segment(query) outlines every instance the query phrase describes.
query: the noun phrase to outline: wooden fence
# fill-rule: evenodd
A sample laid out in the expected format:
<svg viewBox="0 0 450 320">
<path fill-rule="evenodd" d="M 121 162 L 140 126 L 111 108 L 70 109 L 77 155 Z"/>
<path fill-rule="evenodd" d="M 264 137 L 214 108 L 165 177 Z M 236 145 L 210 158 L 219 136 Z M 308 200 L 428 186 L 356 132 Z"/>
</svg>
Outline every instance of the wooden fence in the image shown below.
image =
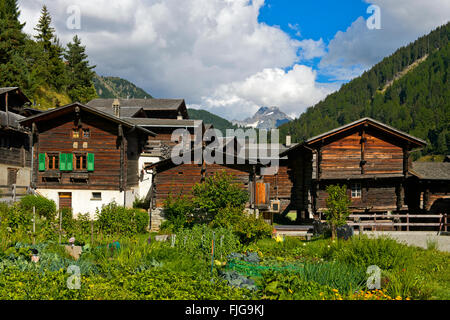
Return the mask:
<svg viewBox="0 0 450 320">
<path fill-rule="evenodd" d="M 406 231 L 410 231 L 410 227 L 434 227 L 438 229 L 438 234 L 443 231 L 447 232 L 449 224 L 448 223 L 448 214 L 408 214 L 410 213 L 402 214 L 375 214 L 369 214 L 363 215 L 353 214 L 349 215 L 349 219 L 354 221 L 347 222 L 351 226 L 355 226 L 359 228 L 359 230 L 364 230 L 364 228 L 371 228 L 374 232 L 378 229 L 386 229 L 386 227 L 397 228 L 401 228 L 405 227 Z M 411 220 L 415 220 L 420 218 L 422 221 L 418 222 L 411 222 Z M 434 222 L 422 222 L 424 220 L 434 220 Z M 369 219 L 363 222 L 362 219 Z"/>
<path fill-rule="evenodd" d="M 31 193 L 33 193 L 33 190 L 28 186 L 18 186 L 14 184 L 14 185 L 10 186 L 0 185 L 0 198 L 6 199 L 10 198 L 12 202 L 16 202 L 19 198 Z"/>
</svg>

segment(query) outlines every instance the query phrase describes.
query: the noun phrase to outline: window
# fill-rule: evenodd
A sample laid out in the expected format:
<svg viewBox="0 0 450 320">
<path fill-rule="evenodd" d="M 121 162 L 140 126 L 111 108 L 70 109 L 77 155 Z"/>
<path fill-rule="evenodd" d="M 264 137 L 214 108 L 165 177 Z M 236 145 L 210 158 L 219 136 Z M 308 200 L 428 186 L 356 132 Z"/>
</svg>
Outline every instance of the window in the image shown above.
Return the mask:
<svg viewBox="0 0 450 320">
<path fill-rule="evenodd" d="M 59 168 L 59 154 L 48 154 L 48 170 L 58 170 Z"/>
<path fill-rule="evenodd" d="M 79 129 L 73 129 L 72 132 L 72 138 L 76 139 L 80 138 L 80 134 Z"/>
<path fill-rule="evenodd" d="M 90 138 L 90 129 L 83 129 L 83 138 Z"/>
<path fill-rule="evenodd" d="M 87 168 L 87 162 L 86 155 L 84 154 L 76 154 L 75 157 L 75 170 L 86 170 Z"/>
<path fill-rule="evenodd" d="M 101 192 L 94 192 L 93 191 L 91 200 L 102 200 L 102 196 Z"/>
<path fill-rule="evenodd" d="M 351 197 L 354 198 L 361 198 L 362 192 L 361 188 L 361 184 L 352 184 L 351 189 Z"/>
</svg>

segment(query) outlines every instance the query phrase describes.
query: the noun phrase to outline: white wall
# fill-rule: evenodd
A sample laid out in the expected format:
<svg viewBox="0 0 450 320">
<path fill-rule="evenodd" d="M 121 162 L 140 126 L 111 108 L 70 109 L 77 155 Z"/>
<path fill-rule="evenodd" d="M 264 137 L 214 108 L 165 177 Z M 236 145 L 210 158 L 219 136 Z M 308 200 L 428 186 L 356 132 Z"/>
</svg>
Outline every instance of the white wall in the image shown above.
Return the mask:
<svg viewBox="0 0 450 320">
<path fill-rule="evenodd" d="M 138 193 L 138 197 L 141 198 L 146 197 L 152 185 L 152 176 L 153 176 L 152 172 L 147 173 L 144 169 L 142 179 L 140 179 L 139 183 L 139 187 L 137 193 Z M 139 164 L 140 172 L 144 167 L 145 163 L 155 163 L 160 161 L 160 158 L 141 155 L 139 159 Z"/>
<path fill-rule="evenodd" d="M 83 214 L 90 213 L 91 218 L 95 218 L 96 211 L 97 207 L 101 211 L 102 206 L 110 203 L 114 201 L 119 205 L 124 206 L 124 195 L 126 198 L 125 206 L 131 208 L 135 198 L 135 194 L 134 190 L 128 190 L 126 193 L 112 190 L 82 190 L 60 189 L 37 189 L 36 192 L 45 197 L 52 200 L 56 203 L 59 209 L 59 192 L 72 193 L 72 208 L 75 217 L 79 213 Z M 92 195 L 95 192 L 100 192 L 102 196 L 100 200 L 93 200 Z"/>
<path fill-rule="evenodd" d="M 13 168 L 18 169 L 17 176 L 17 183 L 15 183 L 19 186 L 29 186 L 30 184 L 30 176 L 31 168 L 27 167 L 21 167 L 3 164 L 0 164 L 0 185 L 7 185 L 8 173 L 8 168 Z"/>
</svg>

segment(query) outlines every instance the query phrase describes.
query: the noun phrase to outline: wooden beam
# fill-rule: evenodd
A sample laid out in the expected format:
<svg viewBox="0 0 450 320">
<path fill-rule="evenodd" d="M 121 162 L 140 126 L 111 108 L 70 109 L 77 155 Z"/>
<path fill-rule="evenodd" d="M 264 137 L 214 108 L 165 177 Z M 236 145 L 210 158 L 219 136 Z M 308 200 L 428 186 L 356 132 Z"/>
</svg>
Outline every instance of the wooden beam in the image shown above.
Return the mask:
<svg viewBox="0 0 450 320">
<path fill-rule="evenodd" d="M 362 127 L 361 134 L 360 133 L 361 137 L 360 143 L 361 145 L 361 158 L 360 162 L 361 170 L 361 174 L 365 174 L 365 166 L 366 162 L 365 157 L 365 148 L 367 140 L 365 136 L 365 128 L 367 125 L 366 123 L 366 125 Z"/>
<path fill-rule="evenodd" d="M 8 104 L 8 92 L 6 92 L 5 96 L 5 100 L 6 116 L 6 127 L 9 128 L 9 119 Z"/>
</svg>

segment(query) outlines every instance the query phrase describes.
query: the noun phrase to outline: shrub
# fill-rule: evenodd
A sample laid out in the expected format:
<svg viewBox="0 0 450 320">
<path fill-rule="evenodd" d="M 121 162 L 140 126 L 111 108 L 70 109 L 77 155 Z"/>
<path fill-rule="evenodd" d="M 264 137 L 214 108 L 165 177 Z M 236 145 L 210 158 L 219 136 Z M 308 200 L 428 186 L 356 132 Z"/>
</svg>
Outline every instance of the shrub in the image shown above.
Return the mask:
<svg viewBox="0 0 450 320">
<path fill-rule="evenodd" d="M 136 197 L 133 203 L 133 208 L 138 209 L 148 209 L 150 206 L 150 200 L 146 200 L 144 196 L 144 198 L 140 198 Z"/>
<path fill-rule="evenodd" d="M 192 188 L 193 198 L 192 200 L 194 207 L 200 210 L 196 216 L 198 222 L 204 222 L 208 223 L 212 221 L 219 210 L 227 207 L 238 208 L 243 206 L 248 201 L 248 195 L 245 190 L 241 189 L 239 185 L 233 182 L 233 176 L 224 171 L 220 171 L 213 176 L 207 178 L 205 182 L 197 184 Z"/>
<path fill-rule="evenodd" d="M 175 198 L 170 194 L 164 202 L 164 216 L 166 220 L 161 227 L 162 228 L 177 232 L 179 230 L 184 227 L 187 222 L 188 217 L 192 215 L 193 209 L 193 205 L 191 201 L 185 196 L 180 196 Z"/>
<path fill-rule="evenodd" d="M 110 235 L 133 235 L 145 231 L 144 225 L 148 226 L 148 215 L 142 213 L 142 211 L 135 209 L 131 209 L 120 206 L 116 202 L 111 202 L 110 204 L 104 205 L 99 212 L 98 208 L 96 213 L 97 219 L 97 223 L 102 233 Z"/>
<path fill-rule="evenodd" d="M 217 214 L 211 224 L 211 226 L 218 227 L 231 228 L 235 234 L 239 237 L 242 243 L 246 244 L 265 238 L 270 237 L 272 233 L 273 228 L 260 218 L 256 218 L 254 215 L 245 213 L 241 207 L 227 207 L 225 208 L 220 208 Z"/>
<path fill-rule="evenodd" d="M 36 210 L 36 214 L 46 219 L 51 220 L 55 218 L 56 214 L 56 205 L 54 201 L 41 196 L 27 195 L 21 199 L 20 203 L 20 207 L 23 209 L 31 212 L 35 206 Z"/>
<path fill-rule="evenodd" d="M 341 187 L 339 186 L 331 185 L 326 188 L 326 192 L 328 193 L 328 198 L 326 199 L 327 209 L 325 213 L 326 218 L 331 228 L 332 234 L 332 239 L 335 239 L 336 235 L 336 228 L 346 224 L 347 218 L 350 213 L 348 206 L 349 206 L 351 202 L 347 195 L 347 189 L 345 185 Z"/>
</svg>

